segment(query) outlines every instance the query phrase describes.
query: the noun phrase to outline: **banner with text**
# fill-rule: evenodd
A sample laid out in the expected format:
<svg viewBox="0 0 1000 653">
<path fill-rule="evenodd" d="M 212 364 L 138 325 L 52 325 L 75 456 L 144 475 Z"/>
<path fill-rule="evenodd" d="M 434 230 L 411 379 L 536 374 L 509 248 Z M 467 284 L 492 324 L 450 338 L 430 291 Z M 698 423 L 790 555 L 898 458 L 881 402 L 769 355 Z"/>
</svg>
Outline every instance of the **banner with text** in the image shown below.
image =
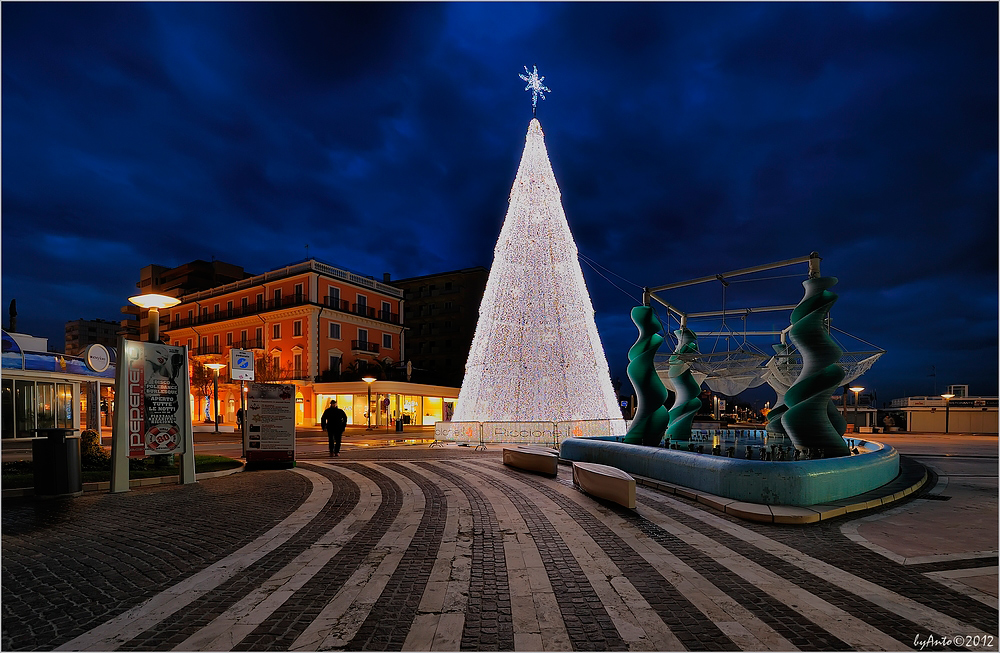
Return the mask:
<svg viewBox="0 0 1000 653">
<path fill-rule="evenodd" d="M 184 429 L 191 429 L 191 424 L 186 419 L 181 402 L 182 396 L 186 399 L 187 377 L 188 364 L 185 348 L 155 343 L 125 341 L 125 354 L 120 362 L 123 368 L 118 375 L 116 394 L 127 413 L 128 456 L 133 458 L 161 454 L 184 453 Z"/>
</svg>

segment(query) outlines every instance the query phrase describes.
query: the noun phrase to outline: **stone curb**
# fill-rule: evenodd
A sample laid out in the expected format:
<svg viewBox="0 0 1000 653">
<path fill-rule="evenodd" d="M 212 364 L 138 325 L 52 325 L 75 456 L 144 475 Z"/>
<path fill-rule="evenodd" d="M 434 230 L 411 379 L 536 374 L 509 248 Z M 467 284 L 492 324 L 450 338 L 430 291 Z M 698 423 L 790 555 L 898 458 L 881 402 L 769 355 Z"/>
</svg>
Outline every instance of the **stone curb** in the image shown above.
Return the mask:
<svg viewBox="0 0 1000 653">
<path fill-rule="evenodd" d="M 138 479 L 132 479 L 129 483 L 130 489 L 163 484 L 179 484 L 179 475 Z M 200 481 L 225 476 L 244 471 L 245 465 L 229 469 L 210 472 L 196 473 L 196 481 Z M 34 496 L 34 487 L 27 488 L 15 488 L 2 490 L 2 498 Z M 110 481 L 82 483 L 83 492 L 110 491 Z"/>
<path fill-rule="evenodd" d="M 745 520 L 767 523 L 794 524 L 808 524 L 831 519 L 849 513 L 880 507 L 899 500 L 920 489 L 928 481 L 928 475 L 925 469 L 922 478 L 915 483 L 901 490 L 885 494 L 881 497 L 868 498 L 871 493 L 843 500 L 829 505 L 825 504 L 806 507 L 749 503 L 705 493 L 680 486 L 633 474 L 637 484 L 656 489 L 660 491 L 690 499 L 719 511 Z"/>
</svg>

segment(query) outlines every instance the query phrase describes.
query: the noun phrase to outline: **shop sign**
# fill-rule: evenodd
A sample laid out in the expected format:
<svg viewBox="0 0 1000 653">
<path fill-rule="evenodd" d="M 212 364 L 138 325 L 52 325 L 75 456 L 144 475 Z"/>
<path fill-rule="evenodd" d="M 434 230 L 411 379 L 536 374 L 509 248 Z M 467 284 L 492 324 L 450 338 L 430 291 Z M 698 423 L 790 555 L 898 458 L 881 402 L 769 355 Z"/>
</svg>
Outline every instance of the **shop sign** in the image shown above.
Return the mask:
<svg viewBox="0 0 1000 653">
<path fill-rule="evenodd" d="M 188 364 L 185 348 L 160 344 L 127 341 L 124 346 L 125 354 L 116 385 L 116 395 L 126 411 L 125 419 L 129 458 L 161 454 L 184 453 L 184 428 L 191 428 L 180 400 L 188 394 Z"/>
<path fill-rule="evenodd" d="M 111 358 L 110 353 L 104 345 L 97 343 L 89 345 L 85 350 L 84 355 L 84 362 L 90 370 L 100 373 L 108 369 Z"/>
<path fill-rule="evenodd" d="M 291 384 L 274 384 L 252 383 L 248 385 L 247 408 L 247 427 L 244 444 L 247 462 L 276 461 L 295 461 L 295 386 Z"/>
</svg>

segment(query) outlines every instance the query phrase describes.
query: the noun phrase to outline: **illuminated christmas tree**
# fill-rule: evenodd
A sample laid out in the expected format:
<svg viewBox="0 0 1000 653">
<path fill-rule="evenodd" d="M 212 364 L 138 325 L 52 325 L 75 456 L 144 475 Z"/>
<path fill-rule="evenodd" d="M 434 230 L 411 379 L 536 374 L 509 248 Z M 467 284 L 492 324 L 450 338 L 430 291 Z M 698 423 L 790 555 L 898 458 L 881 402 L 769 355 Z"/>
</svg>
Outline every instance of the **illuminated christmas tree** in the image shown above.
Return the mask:
<svg viewBox="0 0 1000 653">
<path fill-rule="evenodd" d="M 533 118 L 527 131 L 526 144 L 510 196 L 508 211 L 495 248 L 494 259 L 480 308 L 479 319 L 453 421 L 508 421 L 621 420 L 605 354 L 597 331 L 593 308 L 578 260 L 578 252 L 561 203 L 561 195 L 550 164 L 540 123 Z"/>
</svg>

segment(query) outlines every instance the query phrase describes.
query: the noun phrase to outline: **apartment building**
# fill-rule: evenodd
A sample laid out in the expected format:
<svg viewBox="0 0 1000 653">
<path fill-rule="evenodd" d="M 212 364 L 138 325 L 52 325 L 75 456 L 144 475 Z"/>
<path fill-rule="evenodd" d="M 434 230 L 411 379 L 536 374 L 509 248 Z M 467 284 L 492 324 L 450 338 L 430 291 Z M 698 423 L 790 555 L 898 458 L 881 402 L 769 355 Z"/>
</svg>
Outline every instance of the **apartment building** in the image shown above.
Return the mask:
<svg viewBox="0 0 1000 653">
<path fill-rule="evenodd" d="M 82 319 L 65 322 L 64 351 L 67 355 L 76 356 L 81 355 L 90 344 L 101 344 L 109 348 L 117 347 L 117 337 L 120 327 L 119 322 L 100 319 L 88 320 Z"/>
<path fill-rule="evenodd" d="M 171 344 L 187 345 L 196 361 L 228 363 L 228 351 L 233 348 L 255 350 L 264 381 L 295 383 L 299 425 L 317 425 L 330 399 L 336 398 L 351 422 L 384 426 L 404 415 L 409 423 L 431 423 L 447 416 L 459 389 L 418 386 L 399 381 L 405 375 L 404 328 L 401 318 L 403 291 L 387 284 L 312 259 L 296 264 L 181 296 L 181 304 L 161 311 L 161 333 Z M 240 403 L 240 385 L 229 383 L 224 369 L 220 393 L 222 420 L 232 422 Z M 367 397 L 368 386 L 359 379 L 369 373 L 379 379 L 373 386 L 370 406 Z M 193 414 L 204 414 L 200 405 Z"/>
</svg>

